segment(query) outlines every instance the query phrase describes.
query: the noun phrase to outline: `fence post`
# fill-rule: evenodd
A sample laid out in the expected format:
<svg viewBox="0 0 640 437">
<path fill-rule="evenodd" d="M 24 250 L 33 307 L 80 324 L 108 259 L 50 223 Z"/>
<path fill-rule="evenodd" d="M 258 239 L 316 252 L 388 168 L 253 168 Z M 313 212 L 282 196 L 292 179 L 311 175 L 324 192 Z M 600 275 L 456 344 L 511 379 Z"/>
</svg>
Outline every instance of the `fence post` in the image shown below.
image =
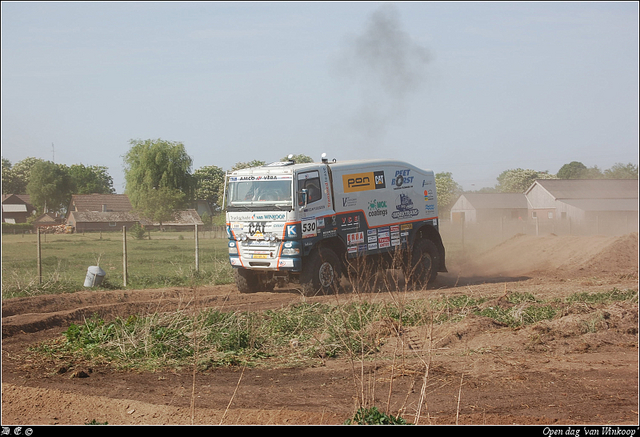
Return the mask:
<svg viewBox="0 0 640 437">
<path fill-rule="evenodd" d="M 38 278 L 39 284 L 42 284 L 42 273 L 41 252 L 41 243 L 40 228 L 38 225 L 37 230 L 37 264 Z"/>
<path fill-rule="evenodd" d="M 196 271 L 199 271 L 199 247 L 198 228 L 198 224 L 194 224 L 195 230 L 195 267 Z"/>
<path fill-rule="evenodd" d="M 123 283 L 124 287 L 127 287 L 127 278 L 128 274 L 127 267 L 127 254 L 126 233 L 126 226 L 123 226 L 123 279 Z"/>
</svg>

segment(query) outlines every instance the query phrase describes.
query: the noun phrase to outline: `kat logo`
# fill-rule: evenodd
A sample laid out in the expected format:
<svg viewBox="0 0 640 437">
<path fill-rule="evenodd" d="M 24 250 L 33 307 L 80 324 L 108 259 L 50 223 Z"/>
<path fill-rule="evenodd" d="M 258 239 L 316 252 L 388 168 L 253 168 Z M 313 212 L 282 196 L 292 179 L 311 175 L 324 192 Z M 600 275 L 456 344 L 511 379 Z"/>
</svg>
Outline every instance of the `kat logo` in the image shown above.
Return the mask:
<svg viewBox="0 0 640 437">
<path fill-rule="evenodd" d="M 370 172 L 346 175 L 342 175 L 344 191 L 346 193 L 372 190 L 386 187 L 383 171 L 376 171 L 374 172 Z"/>
</svg>

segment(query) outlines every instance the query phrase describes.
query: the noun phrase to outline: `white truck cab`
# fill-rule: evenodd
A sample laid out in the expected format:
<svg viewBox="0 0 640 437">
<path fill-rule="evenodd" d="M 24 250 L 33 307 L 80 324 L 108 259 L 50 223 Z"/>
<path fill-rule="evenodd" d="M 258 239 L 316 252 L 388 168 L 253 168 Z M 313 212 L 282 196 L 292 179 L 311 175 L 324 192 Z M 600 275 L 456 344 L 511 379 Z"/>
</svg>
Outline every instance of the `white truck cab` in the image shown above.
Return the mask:
<svg viewBox="0 0 640 437">
<path fill-rule="evenodd" d="M 438 229 L 438 210 L 434 171 L 420 169 L 405 162 L 391 160 L 327 161 L 324 157 L 322 162 L 299 164 L 289 161 L 228 172 L 226 184 L 226 222 L 229 241 L 229 260 L 235 271 L 236 283 L 240 292 L 271 291 L 279 277 L 299 281 L 305 294 L 327 293 L 337 288 L 346 263 L 357 256 L 381 260 L 392 258 L 400 248 L 406 256 L 405 276 L 416 286 L 425 286 L 434 279 L 438 272 L 446 272 L 445 251 Z"/>
</svg>

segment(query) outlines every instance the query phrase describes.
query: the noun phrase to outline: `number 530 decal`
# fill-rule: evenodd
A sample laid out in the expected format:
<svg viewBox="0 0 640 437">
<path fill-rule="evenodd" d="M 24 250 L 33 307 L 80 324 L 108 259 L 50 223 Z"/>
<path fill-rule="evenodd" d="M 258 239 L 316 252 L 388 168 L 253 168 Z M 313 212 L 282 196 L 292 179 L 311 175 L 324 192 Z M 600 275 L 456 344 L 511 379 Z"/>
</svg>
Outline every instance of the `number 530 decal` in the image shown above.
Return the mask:
<svg viewBox="0 0 640 437">
<path fill-rule="evenodd" d="M 304 220 L 301 222 L 302 232 L 302 237 L 304 238 L 315 237 L 317 234 L 317 225 L 316 220 L 317 219 L 313 218 L 312 219 L 308 219 Z"/>
</svg>

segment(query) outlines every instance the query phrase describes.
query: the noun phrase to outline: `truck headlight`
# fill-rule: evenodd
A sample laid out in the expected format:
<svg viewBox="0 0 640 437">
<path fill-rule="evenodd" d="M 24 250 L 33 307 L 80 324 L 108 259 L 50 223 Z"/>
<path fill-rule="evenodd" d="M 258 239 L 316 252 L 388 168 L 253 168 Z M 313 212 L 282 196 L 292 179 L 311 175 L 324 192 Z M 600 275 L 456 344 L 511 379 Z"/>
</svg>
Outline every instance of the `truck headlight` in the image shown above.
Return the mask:
<svg viewBox="0 0 640 437">
<path fill-rule="evenodd" d="M 295 255 L 299 255 L 300 253 L 300 249 L 298 248 L 286 248 L 282 250 L 282 255 L 289 255 L 287 256 Z"/>
</svg>

